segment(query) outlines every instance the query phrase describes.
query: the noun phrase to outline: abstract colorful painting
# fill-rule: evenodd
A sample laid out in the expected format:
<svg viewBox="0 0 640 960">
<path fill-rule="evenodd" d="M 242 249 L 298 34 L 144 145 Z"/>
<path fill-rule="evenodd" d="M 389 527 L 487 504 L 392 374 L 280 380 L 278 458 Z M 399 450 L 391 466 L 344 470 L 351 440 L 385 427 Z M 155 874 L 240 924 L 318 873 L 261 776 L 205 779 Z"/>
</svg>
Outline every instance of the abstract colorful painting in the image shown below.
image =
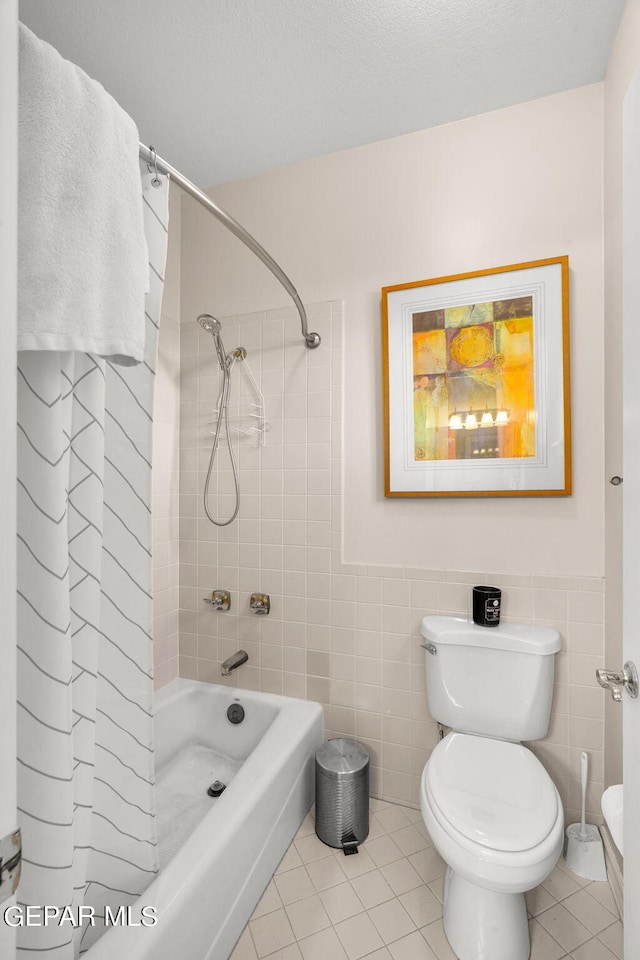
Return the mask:
<svg viewBox="0 0 640 960">
<path fill-rule="evenodd" d="M 414 396 L 414 452 L 416 461 L 527 457 L 535 457 L 535 396 L 533 298 L 522 297 L 414 313 L 412 319 Z"/>
<path fill-rule="evenodd" d="M 383 332 L 385 496 L 565 496 L 571 494 L 571 442 L 569 368 L 568 257 L 561 257 L 386 287 L 382 289 Z"/>
</svg>

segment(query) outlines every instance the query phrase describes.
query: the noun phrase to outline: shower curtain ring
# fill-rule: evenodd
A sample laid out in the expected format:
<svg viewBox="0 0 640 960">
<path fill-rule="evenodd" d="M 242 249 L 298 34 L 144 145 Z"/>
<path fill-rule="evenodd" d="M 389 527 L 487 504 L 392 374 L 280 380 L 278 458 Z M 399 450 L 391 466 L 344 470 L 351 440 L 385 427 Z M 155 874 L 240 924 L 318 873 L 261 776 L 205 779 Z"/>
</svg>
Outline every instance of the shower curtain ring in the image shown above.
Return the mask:
<svg viewBox="0 0 640 960">
<path fill-rule="evenodd" d="M 151 155 L 150 160 L 147 164 L 148 171 L 155 174 L 150 184 L 155 188 L 158 188 L 162 186 L 162 182 L 159 178 L 157 164 L 157 154 L 154 146 L 150 144 L 149 149 Z"/>
</svg>

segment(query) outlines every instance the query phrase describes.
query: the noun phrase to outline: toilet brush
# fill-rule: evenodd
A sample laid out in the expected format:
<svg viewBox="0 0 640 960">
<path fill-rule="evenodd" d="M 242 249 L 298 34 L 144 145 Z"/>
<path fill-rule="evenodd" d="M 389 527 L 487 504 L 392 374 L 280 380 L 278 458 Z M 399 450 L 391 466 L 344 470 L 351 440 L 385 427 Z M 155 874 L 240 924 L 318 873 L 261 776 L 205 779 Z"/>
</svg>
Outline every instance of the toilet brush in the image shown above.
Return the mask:
<svg viewBox="0 0 640 960">
<path fill-rule="evenodd" d="M 585 823 L 586 794 L 588 761 L 588 756 L 586 752 L 581 753 L 581 822 L 569 825 L 567 829 L 564 847 L 564 858 L 567 865 L 572 872 L 586 879 L 603 881 L 607 879 L 602 840 L 597 825 Z"/>
</svg>

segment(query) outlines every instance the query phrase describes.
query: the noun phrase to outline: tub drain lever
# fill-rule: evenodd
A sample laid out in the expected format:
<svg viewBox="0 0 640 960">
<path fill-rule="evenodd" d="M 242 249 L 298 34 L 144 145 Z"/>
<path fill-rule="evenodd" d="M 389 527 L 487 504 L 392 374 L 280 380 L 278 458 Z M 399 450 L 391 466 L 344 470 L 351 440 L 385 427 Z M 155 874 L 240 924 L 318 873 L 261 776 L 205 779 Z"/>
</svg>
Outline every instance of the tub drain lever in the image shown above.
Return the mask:
<svg viewBox="0 0 640 960">
<path fill-rule="evenodd" d="M 216 797 L 220 796 L 222 792 L 226 789 L 226 785 L 220 781 L 216 779 L 207 790 L 207 794 L 211 797 Z"/>
</svg>

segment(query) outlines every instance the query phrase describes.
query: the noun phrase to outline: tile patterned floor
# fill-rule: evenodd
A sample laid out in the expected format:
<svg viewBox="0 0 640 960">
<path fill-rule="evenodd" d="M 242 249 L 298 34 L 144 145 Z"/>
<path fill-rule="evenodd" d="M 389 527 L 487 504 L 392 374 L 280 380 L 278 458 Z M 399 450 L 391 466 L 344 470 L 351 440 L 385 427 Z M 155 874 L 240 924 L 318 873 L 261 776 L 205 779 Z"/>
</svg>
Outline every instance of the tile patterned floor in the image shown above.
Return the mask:
<svg viewBox="0 0 640 960">
<path fill-rule="evenodd" d="M 419 811 L 382 801 L 371 800 L 370 835 L 357 856 L 345 857 L 316 838 L 312 813 L 305 820 L 235 947 L 230 960 L 428 960 L 457 960 L 444 935 L 441 904 L 444 864 L 430 842 Z M 561 860 L 549 878 L 527 896 L 532 946 L 531 960 L 623 960 L 622 928 L 608 884 L 587 881 L 568 873 Z"/>
</svg>

